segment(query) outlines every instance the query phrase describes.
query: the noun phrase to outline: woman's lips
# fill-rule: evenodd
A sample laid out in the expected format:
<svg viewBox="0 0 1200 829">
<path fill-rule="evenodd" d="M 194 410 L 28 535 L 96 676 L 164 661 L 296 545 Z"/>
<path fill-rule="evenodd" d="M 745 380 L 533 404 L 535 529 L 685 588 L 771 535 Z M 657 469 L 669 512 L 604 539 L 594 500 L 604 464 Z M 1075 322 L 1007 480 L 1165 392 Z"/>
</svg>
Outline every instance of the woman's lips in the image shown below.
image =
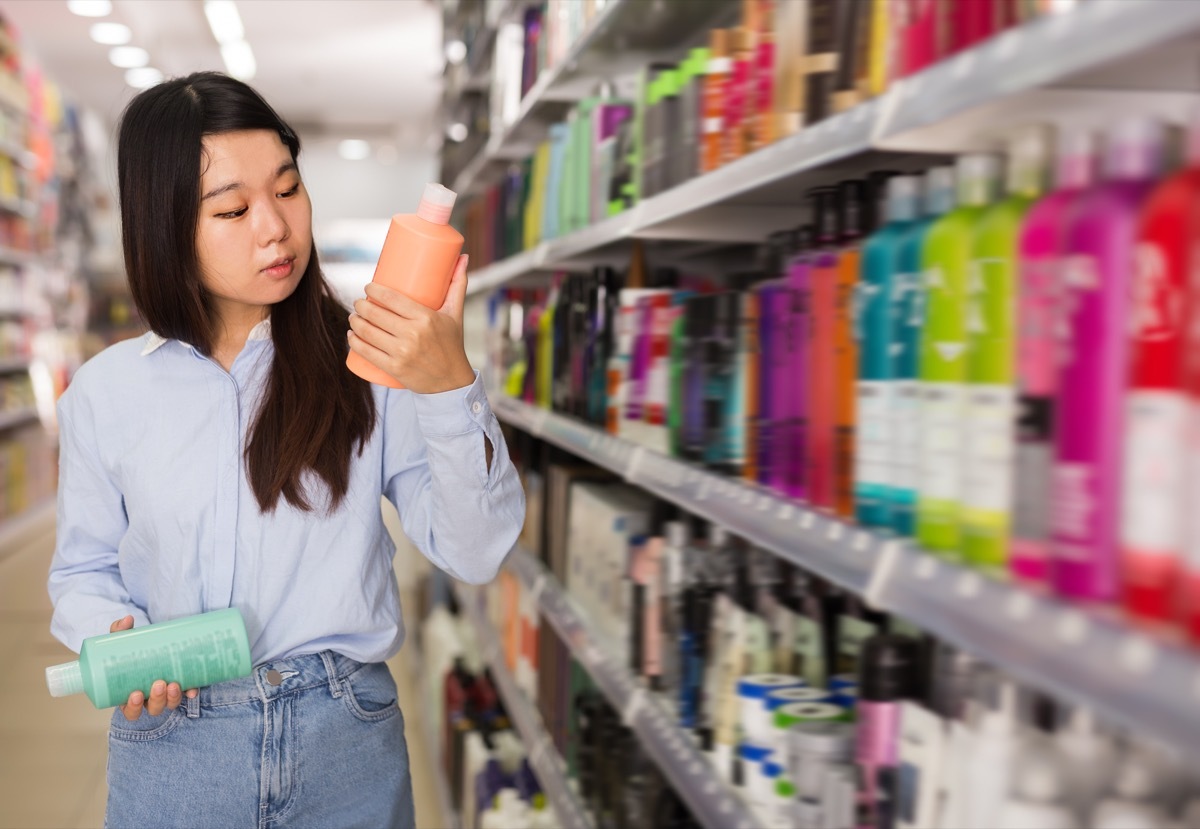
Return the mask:
<svg viewBox="0 0 1200 829">
<path fill-rule="evenodd" d="M 292 274 L 294 266 L 294 258 L 287 258 L 280 260 L 268 267 L 263 269 L 261 272 L 270 277 L 278 279 L 287 278 Z"/>
</svg>

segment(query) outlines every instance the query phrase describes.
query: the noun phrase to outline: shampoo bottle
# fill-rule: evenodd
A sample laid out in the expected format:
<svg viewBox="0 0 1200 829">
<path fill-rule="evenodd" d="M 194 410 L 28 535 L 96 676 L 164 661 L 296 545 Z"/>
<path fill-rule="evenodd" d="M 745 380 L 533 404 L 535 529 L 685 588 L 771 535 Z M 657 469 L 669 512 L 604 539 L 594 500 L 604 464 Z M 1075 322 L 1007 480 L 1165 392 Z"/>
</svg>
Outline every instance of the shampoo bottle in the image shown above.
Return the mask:
<svg viewBox="0 0 1200 829">
<path fill-rule="evenodd" d="M 1053 451 L 1054 402 L 1058 378 L 1055 331 L 1061 306 L 1061 233 L 1072 205 L 1093 181 L 1094 151 L 1089 133 L 1073 132 L 1060 137 L 1054 191 L 1031 207 L 1023 223 L 1019 243 L 1017 362 L 1018 407 L 1015 470 L 1013 485 L 1013 517 L 1009 564 L 1011 575 L 1027 584 L 1045 584 L 1048 578 L 1049 496 Z"/>
<path fill-rule="evenodd" d="M 456 263 L 464 242 L 464 236 L 447 224 L 457 195 L 439 184 L 428 183 L 416 214 L 400 214 L 393 216 L 372 281 L 404 294 L 430 308 L 439 309 L 445 301 Z M 350 352 L 346 364 L 352 372 L 370 382 L 394 388 L 403 388 L 400 383 L 355 352 Z"/>
<path fill-rule="evenodd" d="M 921 391 L 920 414 L 920 450 L 916 537 L 923 547 L 936 553 L 955 557 L 959 554 L 962 487 L 962 458 L 965 436 L 964 423 L 967 364 L 966 296 L 974 228 L 994 196 L 998 167 L 995 156 L 970 154 L 959 159 L 957 166 L 958 207 L 935 223 L 925 239 L 922 258 L 926 302 L 921 341 L 920 371 Z"/>
<path fill-rule="evenodd" d="M 250 675 L 252 667 L 248 638 L 240 611 L 230 608 L 84 639 L 79 660 L 46 668 L 46 680 L 51 696 L 59 697 L 82 693 L 99 709 L 124 703 L 133 691 L 140 690 L 148 699 L 152 683 L 160 679 L 178 684 L 184 689 L 205 687 Z"/>
<path fill-rule="evenodd" d="M 963 493 L 962 552 L 967 563 L 992 572 L 1003 573 L 1007 558 L 1015 446 L 1015 357 L 1018 242 L 1023 218 L 1031 203 L 1043 193 L 1049 139 L 1045 128 L 1032 127 L 1017 136 L 1009 148 L 1006 198 L 987 210 L 975 228 L 968 291 L 966 450 Z"/>
<path fill-rule="evenodd" d="M 1188 457 L 1179 450 L 1189 444 L 1191 426 L 1185 376 L 1185 343 L 1186 327 L 1196 316 L 1195 287 L 1189 287 L 1191 259 L 1195 245 L 1193 212 L 1200 203 L 1200 123 L 1194 123 L 1189 137 L 1188 168 L 1163 181 L 1148 198 L 1140 220 L 1133 266 L 1131 370 L 1125 401 L 1125 429 L 1121 537 L 1122 599 L 1127 612 L 1136 617 L 1163 624 L 1173 620 L 1175 595 L 1186 544 L 1187 514 L 1191 504 Z"/>
<path fill-rule="evenodd" d="M 832 188 L 817 188 L 808 194 L 813 206 L 816 246 L 810 271 L 809 309 L 811 317 L 810 344 L 806 354 L 807 414 L 805 490 L 810 503 L 818 507 L 833 509 L 836 501 L 835 479 L 836 429 L 836 355 L 837 333 L 838 260 L 836 220 L 836 191 Z"/>
<path fill-rule="evenodd" d="M 857 520 L 866 527 L 892 527 L 892 483 L 896 380 L 894 374 L 892 319 L 894 305 L 903 301 L 896 281 L 901 275 L 900 249 L 903 238 L 909 233 L 918 217 L 921 180 L 915 177 L 895 177 L 889 182 L 886 209 L 887 224 L 868 240 L 862 251 L 861 276 L 857 291 L 857 335 L 859 343 L 855 469 L 855 500 Z"/>
<path fill-rule="evenodd" d="M 891 340 L 892 370 L 896 385 L 892 423 L 894 446 L 890 491 L 892 528 L 900 535 L 910 537 L 915 533 L 918 464 L 920 455 L 920 387 L 919 383 L 920 343 L 925 311 L 925 290 L 922 278 L 922 253 L 929 230 L 938 219 L 953 209 L 955 197 L 954 170 L 950 167 L 939 167 L 928 170 L 923 179 L 922 218 L 913 224 L 900 240 L 898 255 L 898 272 L 894 281 L 895 300 L 891 305 Z"/>
<path fill-rule="evenodd" d="M 1065 307 L 1055 449 L 1052 504 L 1053 581 L 1059 594 L 1083 600 L 1112 601 L 1118 598 L 1118 528 L 1120 516 L 1120 473 L 1124 396 L 1128 383 L 1130 287 L 1139 212 L 1159 171 L 1163 134 L 1160 123 L 1134 118 L 1116 127 L 1106 148 L 1105 183 L 1084 194 L 1072 211 L 1065 228 Z"/>
</svg>

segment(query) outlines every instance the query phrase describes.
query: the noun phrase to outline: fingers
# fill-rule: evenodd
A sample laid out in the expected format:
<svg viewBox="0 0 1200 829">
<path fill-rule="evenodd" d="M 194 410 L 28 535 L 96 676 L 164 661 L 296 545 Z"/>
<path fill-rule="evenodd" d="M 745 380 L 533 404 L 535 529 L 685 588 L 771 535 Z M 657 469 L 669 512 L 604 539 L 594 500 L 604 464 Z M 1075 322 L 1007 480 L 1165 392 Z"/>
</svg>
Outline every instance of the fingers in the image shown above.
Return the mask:
<svg viewBox="0 0 1200 829">
<path fill-rule="evenodd" d="M 134 619 L 132 615 L 127 615 L 121 619 L 114 621 L 110 626 L 110 633 L 125 630 L 132 629 L 134 625 Z"/>
<path fill-rule="evenodd" d="M 145 710 L 152 716 L 156 717 L 161 715 L 167 704 L 167 684 L 162 680 L 156 680 L 151 687 L 150 695 L 145 705 Z"/>
<path fill-rule="evenodd" d="M 353 306 L 354 313 L 349 317 L 352 327 L 356 316 L 366 321 L 396 337 L 405 326 L 411 324 L 411 319 L 398 314 L 389 308 L 370 299 L 360 299 L 355 302 Z M 426 311 L 426 316 L 430 312 Z"/>
<path fill-rule="evenodd" d="M 372 302 L 405 319 L 419 319 L 432 313 L 431 309 L 402 293 L 372 281 L 365 288 L 365 294 Z"/>
<path fill-rule="evenodd" d="M 171 683 L 167 685 L 166 698 L 166 708 L 173 711 L 181 704 L 183 697 L 183 693 L 178 683 Z"/>
<path fill-rule="evenodd" d="M 467 272 L 469 261 L 469 256 L 465 254 L 459 257 L 448 290 L 446 299 L 442 306 L 440 311 L 453 317 L 457 322 L 462 323 L 467 292 L 468 279 Z"/>
<path fill-rule="evenodd" d="M 390 359 L 387 353 L 371 344 L 352 329 L 348 337 L 350 349 L 359 354 L 382 371 L 388 372 Z"/>
<path fill-rule="evenodd" d="M 194 688 L 186 691 L 186 697 L 189 699 L 194 699 L 198 696 L 199 690 Z"/>
<path fill-rule="evenodd" d="M 126 704 L 119 706 L 123 714 L 128 721 L 135 721 L 140 718 L 144 707 L 144 700 L 143 693 L 139 690 L 131 693 Z"/>
<path fill-rule="evenodd" d="M 378 326 L 360 315 L 355 314 L 351 316 L 349 321 L 351 332 L 355 336 L 350 338 L 352 344 L 357 339 L 383 352 L 390 353 L 395 350 L 397 335 Z"/>
</svg>

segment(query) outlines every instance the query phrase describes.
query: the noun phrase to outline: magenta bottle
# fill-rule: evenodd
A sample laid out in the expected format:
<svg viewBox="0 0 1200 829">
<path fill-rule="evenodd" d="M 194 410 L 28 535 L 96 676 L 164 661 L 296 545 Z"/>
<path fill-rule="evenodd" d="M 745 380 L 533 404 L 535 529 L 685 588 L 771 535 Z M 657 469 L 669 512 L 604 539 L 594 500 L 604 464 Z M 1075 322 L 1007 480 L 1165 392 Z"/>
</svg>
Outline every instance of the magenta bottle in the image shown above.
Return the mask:
<svg viewBox="0 0 1200 829">
<path fill-rule="evenodd" d="M 899 634 L 878 634 L 864 641 L 861 659 L 856 714 L 857 726 L 855 760 L 859 770 L 860 829 L 894 825 L 894 799 L 889 790 L 897 769 L 902 702 L 916 694 L 918 678 L 918 648 L 915 639 Z"/>
<path fill-rule="evenodd" d="M 1080 600 L 1113 602 L 1119 594 L 1119 518 L 1121 511 L 1121 444 L 1129 355 L 1129 299 L 1138 214 L 1161 168 L 1163 125 L 1147 119 L 1130 119 L 1118 125 L 1108 137 L 1104 165 L 1104 182 L 1084 193 L 1069 210 L 1064 236 L 1062 333 L 1051 503 L 1052 583 L 1059 594 Z"/>
<path fill-rule="evenodd" d="M 1046 584 L 1049 572 L 1049 494 L 1054 447 L 1053 442 L 1054 406 L 1058 374 L 1055 326 L 1059 309 L 1062 236 L 1071 207 L 1094 181 L 1095 155 L 1091 136 L 1084 131 L 1062 135 L 1060 139 L 1054 191 L 1031 207 L 1023 223 L 1018 242 L 1019 269 L 1017 359 L 1017 376 L 1019 400 L 1013 502 L 1013 530 L 1009 560 L 1011 574 L 1019 580 L 1031 584 Z"/>
<path fill-rule="evenodd" d="M 785 376 L 776 380 L 778 387 L 785 396 L 790 426 L 787 443 L 780 448 L 785 455 L 786 474 L 785 491 L 789 497 L 804 500 L 808 495 L 805 485 L 805 477 L 809 403 L 806 373 L 808 364 L 812 322 L 811 315 L 811 275 L 814 238 L 812 228 L 805 226 L 796 232 L 796 254 L 789 262 L 787 272 L 788 295 L 791 305 L 789 320 L 789 338 L 792 344 Z"/>
</svg>

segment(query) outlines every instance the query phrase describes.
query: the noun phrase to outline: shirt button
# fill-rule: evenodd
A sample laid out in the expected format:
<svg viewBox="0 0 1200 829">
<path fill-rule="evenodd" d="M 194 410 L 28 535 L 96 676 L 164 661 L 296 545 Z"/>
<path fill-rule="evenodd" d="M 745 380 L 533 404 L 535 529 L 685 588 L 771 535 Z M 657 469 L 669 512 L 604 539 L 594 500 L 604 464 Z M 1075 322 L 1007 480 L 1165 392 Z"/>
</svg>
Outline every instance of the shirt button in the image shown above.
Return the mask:
<svg viewBox="0 0 1200 829">
<path fill-rule="evenodd" d="M 471 407 L 472 412 L 477 415 L 481 413 L 483 407 L 480 401 L 475 401 Z"/>
</svg>

